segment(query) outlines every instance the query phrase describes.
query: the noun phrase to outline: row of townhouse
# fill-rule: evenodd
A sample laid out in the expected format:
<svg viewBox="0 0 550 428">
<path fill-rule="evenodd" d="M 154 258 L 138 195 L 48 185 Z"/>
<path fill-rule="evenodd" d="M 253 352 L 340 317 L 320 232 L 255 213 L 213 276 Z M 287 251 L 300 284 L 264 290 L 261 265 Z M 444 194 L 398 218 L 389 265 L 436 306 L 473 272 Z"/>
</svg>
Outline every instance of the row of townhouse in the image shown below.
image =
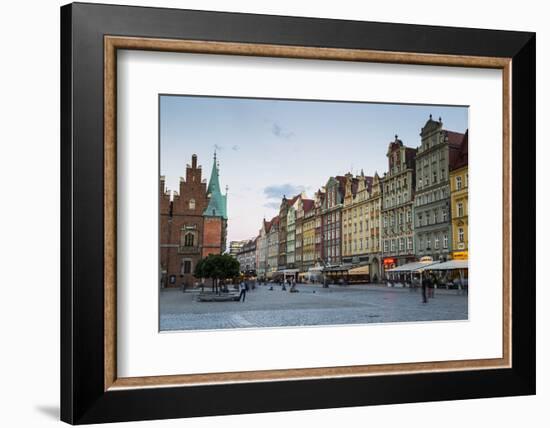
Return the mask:
<svg viewBox="0 0 550 428">
<path fill-rule="evenodd" d="M 310 200 L 304 193 L 288 198 L 283 195 L 278 215 L 269 220 L 264 219 L 258 236 L 254 238 L 255 264 L 253 270 L 259 278 L 271 278 L 279 271 L 298 275 L 320 266 L 326 271 L 352 268 L 356 266 L 367 266 L 371 281 L 383 278 L 386 270 L 427 257 L 437 260 L 468 257 L 467 209 L 468 187 L 468 131 L 464 134 L 443 129 L 441 118 L 434 120 L 431 115 L 420 132 L 421 144 L 418 148 L 406 147 L 396 134 L 395 140 L 389 143 L 386 155 L 388 159 L 387 170 L 381 178 L 376 172 L 373 176 L 347 174 L 331 176 Z"/>
</svg>

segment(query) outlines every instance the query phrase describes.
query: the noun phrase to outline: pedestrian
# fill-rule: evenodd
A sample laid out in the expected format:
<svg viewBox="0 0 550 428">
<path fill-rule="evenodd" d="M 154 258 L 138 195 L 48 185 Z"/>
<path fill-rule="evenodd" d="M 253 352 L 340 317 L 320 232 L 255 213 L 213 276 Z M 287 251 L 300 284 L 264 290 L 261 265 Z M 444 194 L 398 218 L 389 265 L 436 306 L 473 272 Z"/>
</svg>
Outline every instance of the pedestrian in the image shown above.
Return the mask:
<svg viewBox="0 0 550 428">
<path fill-rule="evenodd" d="M 427 289 L 429 288 L 430 284 L 430 279 L 428 275 L 425 275 L 423 279 L 422 280 L 422 302 L 424 303 L 428 303 L 427 294 Z"/>
<path fill-rule="evenodd" d="M 434 274 L 432 272 L 429 277 L 430 279 L 430 285 L 428 291 L 428 298 L 434 298 L 435 292 L 434 294 L 436 283 L 437 285 L 437 280 Z"/>
<path fill-rule="evenodd" d="M 243 303 L 245 302 L 246 294 L 246 283 L 245 285 L 244 281 L 241 281 L 239 285 L 240 292 L 238 301 L 241 301 L 241 297 Z"/>
</svg>

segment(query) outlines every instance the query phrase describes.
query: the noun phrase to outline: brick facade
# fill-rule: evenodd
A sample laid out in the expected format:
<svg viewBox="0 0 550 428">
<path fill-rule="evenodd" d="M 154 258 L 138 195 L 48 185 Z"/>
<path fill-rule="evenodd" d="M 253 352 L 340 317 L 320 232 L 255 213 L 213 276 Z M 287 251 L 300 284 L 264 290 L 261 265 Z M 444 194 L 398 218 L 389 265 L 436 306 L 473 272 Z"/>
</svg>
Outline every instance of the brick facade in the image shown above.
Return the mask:
<svg viewBox="0 0 550 428">
<path fill-rule="evenodd" d="M 160 196 L 160 255 L 161 287 L 193 287 L 198 281 L 193 275 L 197 262 L 203 257 L 211 253 L 220 253 L 225 250 L 226 220 L 222 217 L 205 217 L 204 213 L 209 203 L 206 180 L 202 180 L 202 167 L 197 164 L 197 156 L 193 154 L 191 165 L 187 165 L 185 178 L 180 178 L 179 191 L 170 198 L 170 193 L 165 186 L 165 178 L 161 177 L 159 190 Z"/>
</svg>

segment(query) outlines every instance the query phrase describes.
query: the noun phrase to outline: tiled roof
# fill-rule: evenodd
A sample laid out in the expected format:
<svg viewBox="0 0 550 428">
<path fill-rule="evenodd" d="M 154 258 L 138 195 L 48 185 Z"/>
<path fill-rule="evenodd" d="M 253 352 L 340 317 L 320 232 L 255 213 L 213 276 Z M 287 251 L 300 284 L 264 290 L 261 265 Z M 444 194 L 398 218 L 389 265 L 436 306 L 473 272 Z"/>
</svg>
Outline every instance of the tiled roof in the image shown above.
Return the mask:
<svg viewBox="0 0 550 428">
<path fill-rule="evenodd" d="M 302 200 L 303 204 L 303 208 L 304 212 L 308 212 L 312 209 L 314 208 L 314 201 L 310 199 L 304 199 Z"/>
<path fill-rule="evenodd" d="M 370 176 L 365 176 L 365 186 L 368 192 L 371 192 L 372 187 L 373 183 L 374 177 Z"/>
<path fill-rule="evenodd" d="M 452 131 L 444 130 L 445 135 L 448 139 L 449 146 L 455 147 L 458 148 L 461 146 L 463 138 L 464 138 L 464 134 Z"/>
<path fill-rule="evenodd" d="M 463 136 L 463 138 L 459 149 L 452 151 L 454 155 L 452 159 L 450 159 L 450 169 L 455 170 L 463 167 L 468 165 L 468 129 Z"/>
</svg>

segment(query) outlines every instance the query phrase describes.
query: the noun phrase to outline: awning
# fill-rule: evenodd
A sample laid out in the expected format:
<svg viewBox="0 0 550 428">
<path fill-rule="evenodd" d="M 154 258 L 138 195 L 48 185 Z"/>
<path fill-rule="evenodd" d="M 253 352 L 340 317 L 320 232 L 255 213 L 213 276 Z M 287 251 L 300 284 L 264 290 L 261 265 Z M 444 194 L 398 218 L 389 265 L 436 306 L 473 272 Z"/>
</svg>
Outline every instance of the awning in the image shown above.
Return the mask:
<svg viewBox="0 0 550 428">
<path fill-rule="evenodd" d="M 397 267 L 386 271 L 387 272 L 421 272 L 428 268 L 432 269 L 432 266 L 440 264 L 437 262 L 412 262 L 414 263 L 410 263 L 403 265 Z"/>
<path fill-rule="evenodd" d="M 297 269 L 283 269 L 285 270 L 277 271 L 272 275 L 278 276 L 285 275 L 289 275 L 298 273 L 300 271 Z"/>
<path fill-rule="evenodd" d="M 360 266 L 349 270 L 349 275 L 366 275 L 370 273 L 369 266 L 367 265 L 363 266 Z"/>
<path fill-rule="evenodd" d="M 430 270 L 447 270 L 464 269 L 468 269 L 468 260 L 451 260 L 445 262 L 439 263 L 433 266 L 430 266 Z"/>
<path fill-rule="evenodd" d="M 323 268 L 323 272 L 346 272 L 353 267 L 350 265 L 347 266 L 332 266 Z"/>
</svg>

